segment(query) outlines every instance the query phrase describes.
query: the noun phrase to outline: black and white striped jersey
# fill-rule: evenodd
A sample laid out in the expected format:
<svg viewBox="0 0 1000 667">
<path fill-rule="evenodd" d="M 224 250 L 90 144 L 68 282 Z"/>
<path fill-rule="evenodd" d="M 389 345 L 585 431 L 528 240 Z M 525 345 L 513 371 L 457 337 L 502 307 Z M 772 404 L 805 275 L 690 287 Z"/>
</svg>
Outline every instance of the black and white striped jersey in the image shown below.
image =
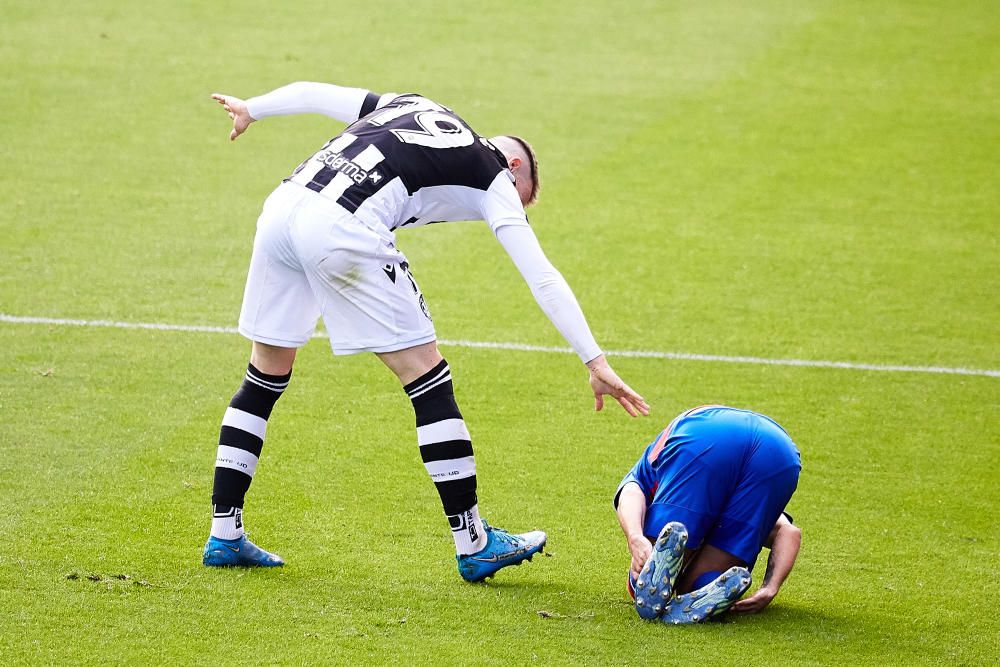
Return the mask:
<svg viewBox="0 0 1000 667">
<path fill-rule="evenodd" d="M 366 223 L 382 225 L 391 230 L 436 222 L 484 219 L 494 230 L 506 224 L 527 225 L 527 220 L 504 155 L 486 139 L 476 134 L 466 122 L 449 109 L 417 94 L 398 95 L 377 109 L 379 96 L 369 93 L 360 111 L 361 117 L 300 165 L 287 180 L 300 184 L 334 201 Z"/>
</svg>

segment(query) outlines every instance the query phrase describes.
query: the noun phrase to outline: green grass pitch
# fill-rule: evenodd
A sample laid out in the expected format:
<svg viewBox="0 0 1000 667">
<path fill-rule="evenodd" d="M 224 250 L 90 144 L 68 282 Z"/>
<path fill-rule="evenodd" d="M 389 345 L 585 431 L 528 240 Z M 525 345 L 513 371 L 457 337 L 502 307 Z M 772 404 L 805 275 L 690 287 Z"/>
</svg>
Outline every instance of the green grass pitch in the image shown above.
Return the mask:
<svg viewBox="0 0 1000 667">
<path fill-rule="evenodd" d="M 616 369 L 654 405 L 652 417 L 632 421 L 616 408 L 594 415 L 582 366 L 569 354 L 445 347 L 476 448 L 483 513 L 499 526 L 550 531 L 549 555 L 479 586 L 461 583 L 434 489 L 420 464 L 407 397 L 373 357 L 332 358 L 322 339 L 306 347 L 273 419 L 246 511 L 251 535 L 290 563 L 278 572 L 209 571 L 201 566 L 218 422 L 242 375 L 249 345 L 234 334 L 0 323 L 0 664 L 321 664 L 996 664 L 999 659 L 1000 377 L 612 356 Z M 991 2 L 598 2 L 492 3 L 64 2 L 4 0 L 0 19 L 0 314 L 233 327 L 260 203 L 275 184 L 341 126 L 319 117 L 270 119 L 230 145 L 227 118 L 207 97 L 215 91 L 248 96 L 294 80 L 323 80 L 387 91 L 418 91 L 454 108 L 481 132 L 524 134 L 540 152 L 544 188 L 530 219 L 549 256 L 568 278 L 606 349 L 1000 370 L 1000 69 L 1000 14 Z M 787 427 L 802 451 L 804 470 L 790 510 L 805 533 L 799 564 L 767 613 L 697 627 L 671 628 L 639 622 L 623 592 L 628 556 L 609 502 L 615 486 L 644 446 L 678 411 L 706 402 L 765 411 Z M 467 222 L 399 234 L 444 339 L 563 345 L 485 225 Z"/>
</svg>

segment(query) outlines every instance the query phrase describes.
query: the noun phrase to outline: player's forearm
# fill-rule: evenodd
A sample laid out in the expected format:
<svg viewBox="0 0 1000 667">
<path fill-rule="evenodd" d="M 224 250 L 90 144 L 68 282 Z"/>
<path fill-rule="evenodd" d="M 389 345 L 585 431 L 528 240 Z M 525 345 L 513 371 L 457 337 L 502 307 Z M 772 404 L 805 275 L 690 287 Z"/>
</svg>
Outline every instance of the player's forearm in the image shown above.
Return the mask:
<svg viewBox="0 0 1000 667">
<path fill-rule="evenodd" d="M 791 571 L 793 567 L 801 546 L 801 532 L 796 526 L 789 524 L 780 527 L 772 543 L 764 578 L 761 587 L 769 589 L 776 594 Z"/>
<path fill-rule="evenodd" d="M 627 540 L 643 536 L 643 527 L 646 508 L 646 499 L 644 494 L 636 483 L 628 483 L 622 490 L 618 498 L 617 513 L 618 521 Z"/>
<path fill-rule="evenodd" d="M 571 346 L 585 364 L 602 355 L 602 351 L 593 336 L 582 311 L 572 291 L 563 277 L 546 258 L 531 228 L 525 225 L 501 226 L 496 232 L 497 237 L 528 284 L 536 301 L 549 319 Z"/>
<path fill-rule="evenodd" d="M 539 283 L 532 285 L 532 293 L 542 310 L 584 363 L 589 362 L 601 356 L 602 351 L 594 338 L 584 315 L 571 289 L 558 271 L 553 269 Z"/>
<path fill-rule="evenodd" d="M 249 113 L 256 120 L 272 116 L 308 113 L 317 113 L 331 117 L 344 122 L 352 122 L 357 120 L 366 98 L 370 93 L 366 89 L 344 87 L 331 84 L 308 82 L 297 82 L 282 87 L 260 96 L 254 97 L 246 101 Z"/>
</svg>

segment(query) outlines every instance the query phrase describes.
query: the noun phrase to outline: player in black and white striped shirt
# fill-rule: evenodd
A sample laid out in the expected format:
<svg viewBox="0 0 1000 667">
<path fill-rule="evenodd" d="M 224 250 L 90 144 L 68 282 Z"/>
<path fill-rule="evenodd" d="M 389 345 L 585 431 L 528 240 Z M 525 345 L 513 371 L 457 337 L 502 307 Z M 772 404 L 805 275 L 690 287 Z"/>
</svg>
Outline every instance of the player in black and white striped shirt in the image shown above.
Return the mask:
<svg viewBox="0 0 1000 667">
<path fill-rule="evenodd" d="M 395 229 L 453 220 L 485 220 L 530 287 L 539 305 L 587 366 L 598 411 L 606 394 L 615 398 L 630 415 L 648 414 L 648 406 L 607 364 L 567 283 L 543 253 L 523 211 L 536 200 L 539 184 L 535 155 L 527 142 L 514 136 L 480 137 L 453 111 L 418 94 L 375 94 L 364 89 L 300 82 L 245 101 L 231 96 L 213 95 L 234 120 L 230 138 L 235 140 L 254 121 L 271 116 L 315 112 L 350 124 L 305 161 L 269 196 L 260 215 L 239 324 L 240 331 L 254 342 L 247 374 L 223 419 L 215 473 L 212 532 L 204 552 L 205 565 L 274 566 L 284 561 L 247 541 L 242 526 L 242 504 L 258 462 L 270 411 L 289 381 L 296 351 L 308 341 L 322 316 L 335 354 L 374 352 L 397 375 L 414 406 L 421 457 L 438 491 L 451 526 L 461 577 L 474 582 L 530 557 L 544 546 L 546 534 L 538 531 L 514 536 L 481 520 L 476 495 L 476 469 L 470 437 L 455 400 L 450 370 L 437 348 L 435 332 L 426 303 L 395 240 Z"/>
</svg>

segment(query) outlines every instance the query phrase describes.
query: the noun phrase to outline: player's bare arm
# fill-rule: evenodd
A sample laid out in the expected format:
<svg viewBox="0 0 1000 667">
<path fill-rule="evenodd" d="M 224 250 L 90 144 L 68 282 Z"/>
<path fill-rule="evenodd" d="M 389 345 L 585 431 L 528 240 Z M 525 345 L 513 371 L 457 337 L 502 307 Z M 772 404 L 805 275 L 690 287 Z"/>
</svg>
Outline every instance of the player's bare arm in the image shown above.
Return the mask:
<svg viewBox="0 0 1000 667">
<path fill-rule="evenodd" d="M 770 548 L 765 574 L 761 586 L 753 595 L 734 604 L 731 610 L 741 613 L 757 613 L 763 610 L 774 598 L 793 567 L 801 545 L 801 530 L 789 521 L 785 515 L 780 515 L 766 545 Z"/>
<path fill-rule="evenodd" d="M 642 568 L 649 558 L 652 548 L 651 542 L 643 533 L 643 524 L 647 507 L 645 495 L 636 483 L 630 482 L 623 487 L 619 496 L 617 514 L 621 528 L 626 538 L 631 557 L 630 571 L 633 577 L 637 578 Z"/>
</svg>

